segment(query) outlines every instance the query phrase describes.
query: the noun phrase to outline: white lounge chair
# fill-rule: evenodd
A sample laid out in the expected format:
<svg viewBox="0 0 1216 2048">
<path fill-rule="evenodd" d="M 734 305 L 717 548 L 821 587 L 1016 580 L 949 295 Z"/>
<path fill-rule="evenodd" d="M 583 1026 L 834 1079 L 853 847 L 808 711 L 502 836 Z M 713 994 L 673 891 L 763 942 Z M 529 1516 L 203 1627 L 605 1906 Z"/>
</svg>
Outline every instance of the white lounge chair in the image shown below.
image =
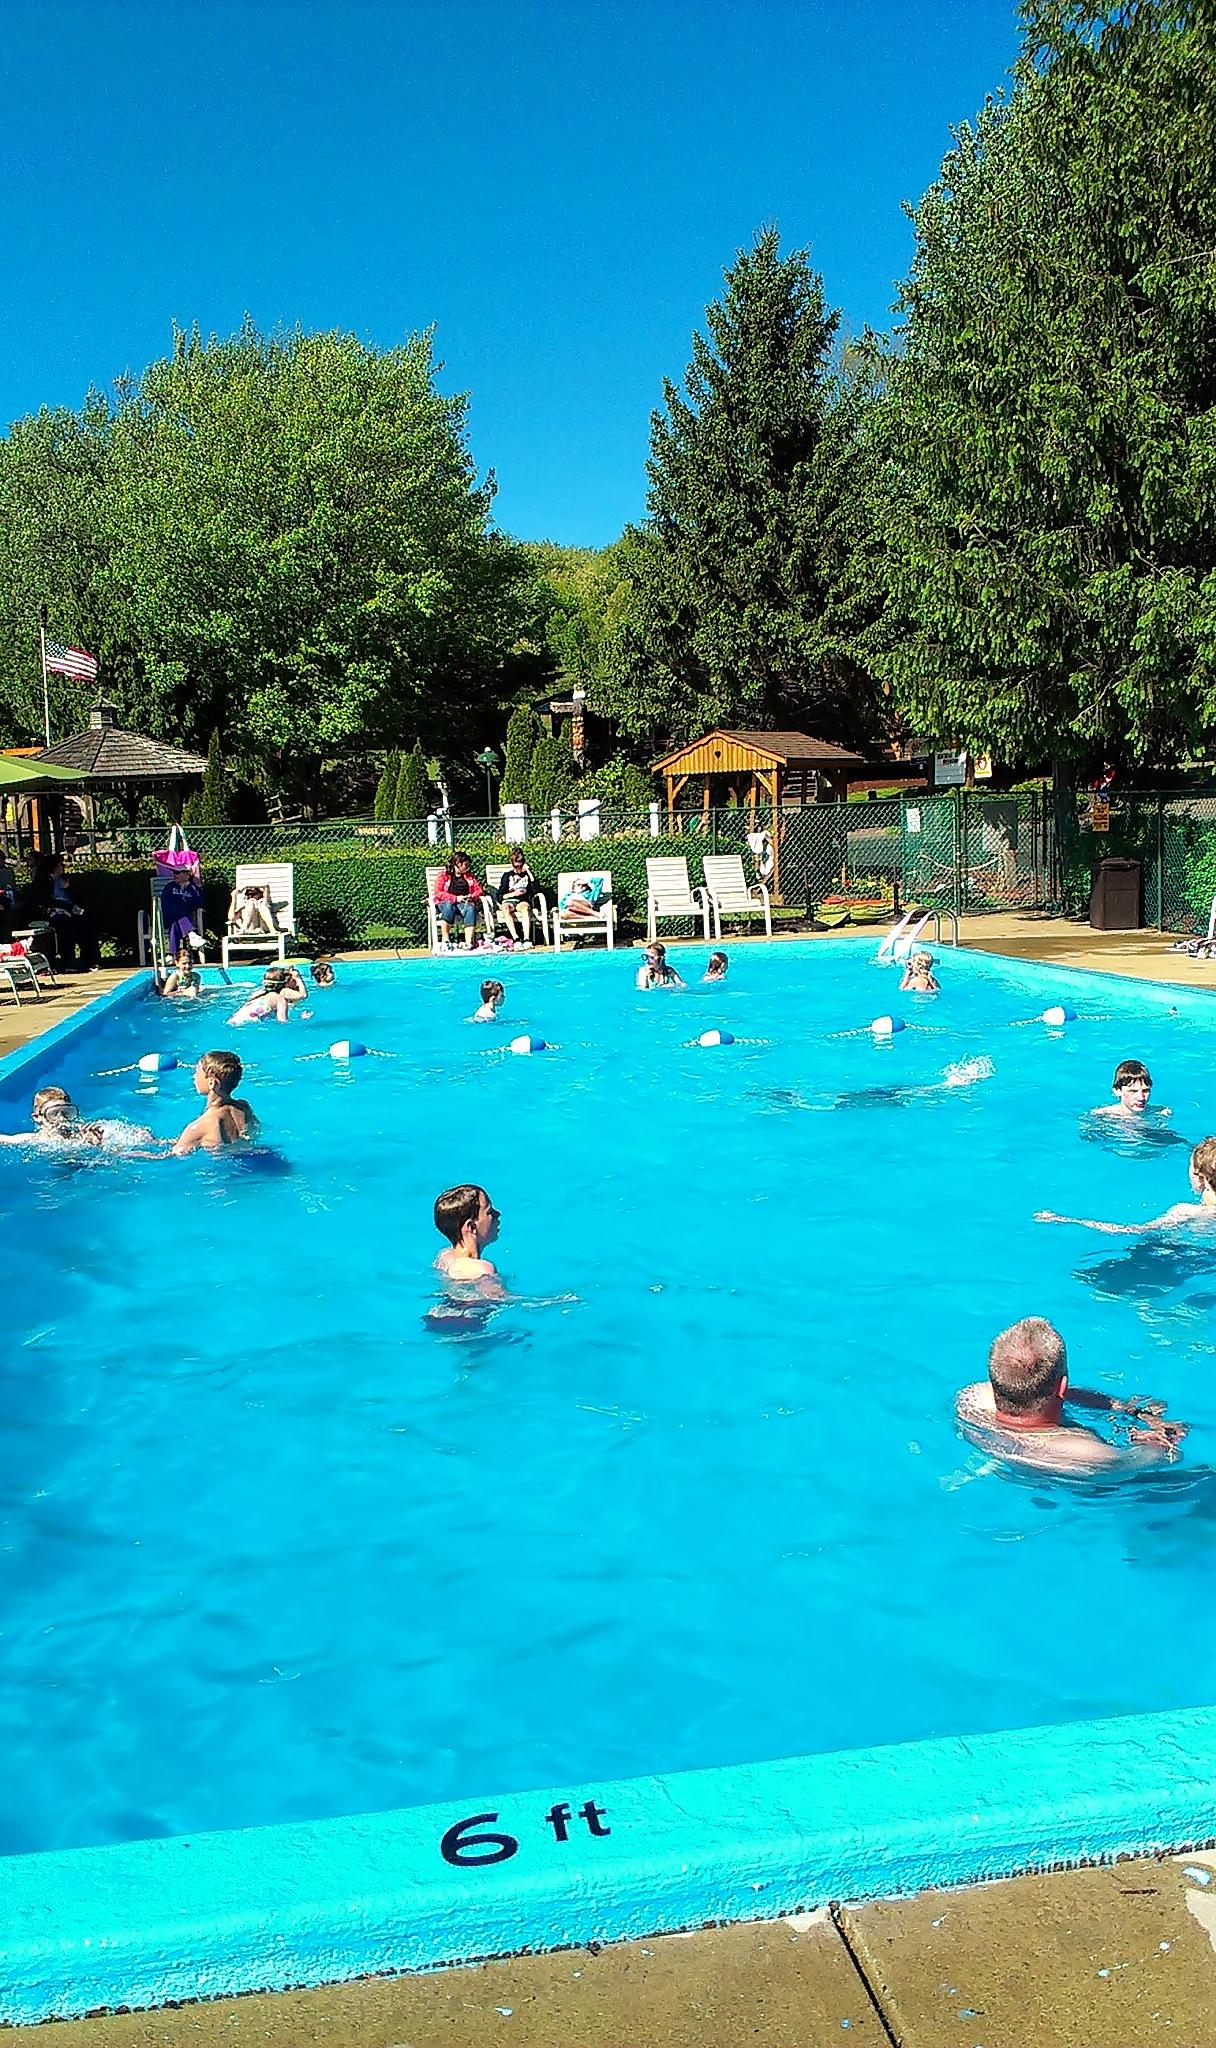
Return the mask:
<svg viewBox="0 0 1216 2048">
<path fill-rule="evenodd" d="M 557 907 L 552 916 L 552 943 L 555 950 L 560 950 L 564 935 L 572 939 L 576 936 L 605 936 L 607 949 L 614 949 L 617 907 L 613 898 L 611 871 L 600 869 L 564 872 L 559 874 L 557 889 Z M 562 906 L 575 885 L 597 882 L 601 885 L 594 915 L 570 917 L 563 912 Z"/>
<path fill-rule="evenodd" d="M 262 930 L 249 932 L 225 931 L 221 945 L 222 965 L 227 968 L 233 951 L 262 953 L 268 951 L 276 954 L 280 962 L 285 959 L 287 939 L 296 937 L 294 902 L 294 866 L 290 863 L 262 863 L 237 865 L 233 886 L 238 890 L 260 886 L 266 893 L 266 900 L 274 927 L 273 933 Z"/>
<path fill-rule="evenodd" d="M 41 1001 L 40 975 L 45 975 L 57 986 L 57 980 L 48 957 L 45 953 L 31 949 L 29 941 L 34 936 L 32 932 L 14 932 L 13 943 L 22 943 L 26 949 L 23 953 L 14 954 L 6 949 L 0 952 L 0 984 L 5 984 L 20 1008 L 21 998 L 18 977 L 32 989 L 37 1000 Z"/>
<path fill-rule="evenodd" d="M 713 912 L 716 939 L 721 937 L 721 922 L 724 915 L 752 918 L 758 916 L 763 918 L 766 935 L 772 937 L 771 899 L 769 889 L 761 882 L 748 885 L 742 856 L 706 856 L 703 860 L 706 893 Z"/>
<path fill-rule="evenodd" d="M 704 888 L 693 888 L 690 883 L 687 860 L 683 858 L 647 858 L 647 939 L 654 940 L 659 919 L 686 918 L 701 922 L 705 941 L 710 939 L 710 902 Z"/>
<path fill-rule="evenodd" d="M 495 894 L 509 868 L 507 864 L 487 865 L 486 873 L 487 884 L 483 902 L 488 935 L 492 939 L 496 936 L 499 926 L 503 921 L 500 907 L 495 900 Z M 551 943 L 550 920 L 548 905 L 542 892 L 538 889 L 529 899 L 533 923 L 543 934 L 546 945 Z"/>
</svg>

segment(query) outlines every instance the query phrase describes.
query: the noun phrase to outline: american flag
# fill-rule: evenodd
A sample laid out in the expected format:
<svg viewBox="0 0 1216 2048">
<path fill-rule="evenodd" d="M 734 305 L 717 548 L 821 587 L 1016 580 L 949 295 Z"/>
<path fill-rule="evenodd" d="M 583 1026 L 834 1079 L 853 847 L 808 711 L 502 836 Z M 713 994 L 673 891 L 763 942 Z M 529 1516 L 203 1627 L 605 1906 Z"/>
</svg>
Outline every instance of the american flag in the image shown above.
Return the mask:
<svg viewBox="0 0 1216 2048">
<path fill-rule="evenodd" d="M 67 647 L 49 639 L 45 643 L 46 669 L 80 681 L 94 681 L 98 673 L 97 658 L 79 648 Z"/>
</svg>

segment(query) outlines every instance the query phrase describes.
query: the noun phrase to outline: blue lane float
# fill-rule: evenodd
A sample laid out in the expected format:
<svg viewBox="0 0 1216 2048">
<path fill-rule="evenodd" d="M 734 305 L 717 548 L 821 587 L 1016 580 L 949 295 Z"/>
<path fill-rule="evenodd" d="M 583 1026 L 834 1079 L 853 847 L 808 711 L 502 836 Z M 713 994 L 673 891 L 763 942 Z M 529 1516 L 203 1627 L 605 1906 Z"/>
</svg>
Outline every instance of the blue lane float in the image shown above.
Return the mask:
<svg viewBox="0 0 1216 2048">
<path fill-rule="evenodd" d="M 1076 1021 L 1078 1013 L 1072 1005 L 1067 1003 L 1060 1003 L 1049 1007 L 1042 1012 L 1039 1021 L 1051 1027 L 1061 1027 L 1072 1021 Z"/>
<path fill-rule="evenodd" d="M 543 1052 L 548 1049 L 547 1043 L 543 1038 L 526 1035 L 518 1036 L 509 1042 L 508 1050 L 513 1054 L 524 1056 Z"/>
<path fill-rule="evenodd" d="M 703 1032 L 696 1041 L 698 1046 L 704 1048 L 728 1047 L 736 1043 L 733 1036 L 730 1032 L 715 1028 Z"/>
<path fill-rule="evenodd" d="M 368 1048 L 360 1041 L 352 1039 L 342 1039 L 333 1042 L 328 1048 L 328 1057 L 335 1061 L 343 1061 L 368 1056 Z"/>
<path fill-rule="evenodd" d="M 876 1038 L 889 1038 L 907 1028 L 905 1022 L 900 1016 L 885 1014 L 874 1018 L 869 1025 L 870 1032 Z"/>
</svg>

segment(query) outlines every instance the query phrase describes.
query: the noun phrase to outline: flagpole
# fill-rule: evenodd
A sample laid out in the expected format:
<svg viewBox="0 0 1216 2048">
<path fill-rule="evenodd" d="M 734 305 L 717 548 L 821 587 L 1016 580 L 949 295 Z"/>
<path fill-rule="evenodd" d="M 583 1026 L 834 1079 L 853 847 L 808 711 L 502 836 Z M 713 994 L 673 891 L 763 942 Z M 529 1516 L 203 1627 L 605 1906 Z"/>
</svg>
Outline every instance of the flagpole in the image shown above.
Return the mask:
<svg viewBox="0 0 1216 2048">
<path fill-rule="evenodd" d="M 48 751 L 51 745 L 51 732 L 49 694 L 49 685 L 46 655 L 46 631 L 47 609 L 44 603 L 40 608 L 40 646 L 44 708 L 45 742 Z"/>
</svg>

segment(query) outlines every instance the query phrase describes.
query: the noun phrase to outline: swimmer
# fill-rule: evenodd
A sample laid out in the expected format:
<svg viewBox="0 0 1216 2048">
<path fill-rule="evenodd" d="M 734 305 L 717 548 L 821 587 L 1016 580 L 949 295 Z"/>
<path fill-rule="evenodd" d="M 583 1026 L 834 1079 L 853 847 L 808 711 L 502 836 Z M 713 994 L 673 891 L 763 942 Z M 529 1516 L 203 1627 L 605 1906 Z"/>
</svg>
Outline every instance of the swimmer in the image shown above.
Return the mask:
<svg viewBox="0 0 1216 2048">
<path fill-rule="evenodd" d="M 708 983 L 720 981 L 726 978 L 729 963 L 727 953 L 719 950 L 711 953 L 705 973 L 702 978 L 703 982 Z"/>
<path fill-rule="evenodd" d="M 313 961 L 311 970 L 314 986 L 318 988 L 332 988 L 335 984 L 335 971 L 330 955 L 321 954 Z"/>
<path fill-rule="evenodd" d="M 0 1144 L 11 1146 L 27 1145 L 31 1143 L 101 1147 L 105 1141 L 101 1125 L 81 1121 L 79 1111 L 68 1093 L 60 1086 L 48 1085 L 36 1091 L 32 1100 L 31 1115 L 34 1128 L 30 1133 L 0 1134 Z"/>
<path fill-rule="evenodd" d="M 475 1283 L 480 1294 L 489 1298 L 500 1297 L 503 1291 L 494 1264 L 482 1255 L 485 1248 L 497 1239 L 501 1213 L 491 1204 L 486 1189 L 474 1184 L 463 1184 L 443 1192 L 434 1204 L 435 1227 L 450 1243 L 436 1258 L 435 1267 L 447 1281 Z"/>
<path fill-rule="evenodd" d="M 498 1010 L 505 998 L 505 989 L 500 980 L 486 979 L 480 987 L 481 1004 L 473 1014 L 472 1021 L 487 1022 L 495 1022 Z"/>
<path fill-rule="evenodd" d="M 1167 1420 L 1162 1402 L 1120 1398 L 1069 1386 L 1065 1342 L 1047 1319 L 1029 1316 L 997 1335 L 989 1351 L 988 1380 L 963 1388 L 956 1397 L 956 1419 L 970 1442 L 995 1455 L 1042 1471 L 1082 1476 L 1173 1461 L 1187 1425 Z M 1147 1426 L 1129 1428 L 1127 1446 L 1111 1444 L 1094 1430 L 1067 1417 L 1066 1406 L 1132 1417 Z"/>
<path fill-rule="evenodd" d="M 1216 1137 L 1208 1137 L 1194 1147 L 1189 1164 L 1189 1179 L 1197 1201 L 1176 1203 L 1160 1216 L 1137 1224 L 1120 1224 L 1092 1219 L 1074 1218 L 1047 1211 L 1036 1212 L 1035 1221 L 1071 1224 L 1109 1234 L 1139 1235 L 1188 1227 L 1208 1229 L 1216 1225 Z"/>
<path fill-rule="evenodd" d="M 215 1152 L 250 1138 L 257 1128 L 257 1119 L 248 1101 L 235 1098 L 232 1092 L 242 1079 L 243 1067 L 239 1057 L 232 1051 L 216 1050 L 204 1054 L 195 1067 L 193 1077 L 195 1091 L 206 1098 L 206 1106 L 201 1115 L 188 1124 L 174 1144 L 170 1156 L 181 1157 L 201 1149 Z"/>
<path fill-rule="evenodd" d="M 685 987 L 684 982 L 676 969 L 667 962 L 665 945 L 656 940 L 648 942 L 644 950 L 643 961 L 635 975 L 635 985 L 639 990 L 646 991 L 661 987 Z"/>
<path fill-rule="evenodd" d="M 927 951 L 919 950 L 909 955 L 900 984 L 900 990 L 926 994 L 940 992 L 940 986 L 933 971 L 935 958 Z"/>
<path fill-rule="evenodd" d="M 281 1024 L 286 1022 L 292 1005 L 307 999 L 307 988 L 297 967 L 270 966 L 265 971 L 261 990 L 242 1005 L 229 1021 L 234 1026 L 265 1020 L 273 1015 Z"/>
<path fill-rule="evenodd" d="M 197 999 L 202 993 L 201 978 L 194 964 L 193 953 L 188 942 L 183 941 L 175 953 L 172 967 L 159 985 L 160 995 L 175 999 Z"/>
<path fill-rule="evenodd" d="M 1147 1067 L 1139 1061 L 1130 1059 L 1120 1062 L 1115 1071 L 1111 1086 L 1117 1101 L 1096 1107 L 1090 1113 L 1095 1116 L 1125 1120 L 1133 1120 L 1149 1115 L 1167 1119 L 1171 1114 L 1170 1108 L 1149 1109 L 1153 1082 Z"/>
</svg>

